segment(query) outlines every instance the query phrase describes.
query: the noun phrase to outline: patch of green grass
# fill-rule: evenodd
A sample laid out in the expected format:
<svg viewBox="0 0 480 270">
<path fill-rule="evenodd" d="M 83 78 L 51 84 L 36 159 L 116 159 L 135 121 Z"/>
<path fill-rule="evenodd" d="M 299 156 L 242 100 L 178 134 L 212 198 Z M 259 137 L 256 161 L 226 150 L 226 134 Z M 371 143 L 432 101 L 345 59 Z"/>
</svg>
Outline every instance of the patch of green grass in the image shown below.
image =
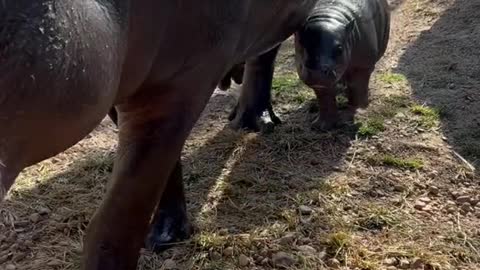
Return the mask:
<svg viewBox="0 0 480 270">
<path fill-rule="evenodd" d="M 387 72 L 379 75 L 378 78 L 381 81 L 388 84 L 395 84 L 407 82 L 407 78 L 402 74 L 396 73 Z"/>
<path fill-rule="evenodd" d="M 279 75 L 274 77 L 272 83 L 272 90 L 273 92 L 278 94 L 287 93 L 293 93 L 297 91 L 297 89 L 301 84 L 301 83 L 297 76 L 293 74 L 282 74 L 284 75 Z"/>
<path fill-rule="evenodd" d="M 277 96 L 284 99 L 286 103 L 293 102 L 297 104 L 302 104 L 315 97 L 313 90 L 306 87 L 301 82 L 296 74 L 286 73 L 288 74 L 284 74 L 275 76 L 272 82 L 272 92 Z"/>
<path fill-rule="evenodd" d="M 358 133 L 359 136 L 364 137 L 370 137 L 376 135 L 385 130 L 384 121 L 382 118 L 376 117 L 368 119 L 364 122 L 362 122 L 357 133 Z"/>
<path fill-rule="evenodd" d="M 345 252 L 352 244 L 352 236 L 350 233 L 343 231 L 339 231 L 329 235 L 328 238 L 327 242 L 328 250 L 336 256 Z"/>
<path fill-rule="evenodd" d="M 418 119 L 419 124 L 427 128 L 431 128 L 436 126 L 438 123 L 440 119 L 440 111 L 437 109 L 422 105 L 415 105 L 411 106 L 410 111 L 414 114 L 420 116 L 419 121 Z"/>
<path fill-rule="evenodd" d="M 374 207 L 369 207 L 365 209 L 365 215 L 357 220 L 356 224 L 360 229 L 367 230 L 378 231 L 382 230 L 386 228 L 392 227 L 400 223 L 398 216 L 394 213 L 388 209 L 384 207 L 380 207 L 372 206 Z"/>
<path fill-rule="evenodd" d="M 411 158 L 409 158 L 405 159 L 396 157 L 392 155 L 387 154 L 382 156 L 378 158 L 377 162 L 383 165 L 395 167 L 401 169 L 415 170 L 422 169 L 424 165 L 423 161 L 419 159 Z"/>
</svg>

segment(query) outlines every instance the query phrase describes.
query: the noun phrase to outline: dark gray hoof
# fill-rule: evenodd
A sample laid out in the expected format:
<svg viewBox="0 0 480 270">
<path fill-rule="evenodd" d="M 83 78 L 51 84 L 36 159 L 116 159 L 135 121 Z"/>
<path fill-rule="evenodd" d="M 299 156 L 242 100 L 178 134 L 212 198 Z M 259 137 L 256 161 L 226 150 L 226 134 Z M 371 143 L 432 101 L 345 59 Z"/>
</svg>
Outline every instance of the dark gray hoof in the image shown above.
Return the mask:
<svg viewBox="0 0 480 270">
<path fill-rule="evenodd" d="M 313 130 L 321 132 L 325 132 L 330 131 L 339 127 L 339 125 L 338 118 L 334 118 L 334 117 L 327 119 L 323 119 L 322 117 L 318 116 L 317 116 L 313 122 L 311 127 L 312 129 Z"/>
<path fill-rule="evenodd" d="M 150 231 L 146 239 L 145 247 L 150 250 L 157 253 L 161 252 L 173 246 L 178 243 L 190 238 L 193 232 L 193 228 L 186 217 L 186 213 L 176 213 L 168 210 L 166 211 L 160 211 L 160 219 L 153 223 Z"/>
</svg>

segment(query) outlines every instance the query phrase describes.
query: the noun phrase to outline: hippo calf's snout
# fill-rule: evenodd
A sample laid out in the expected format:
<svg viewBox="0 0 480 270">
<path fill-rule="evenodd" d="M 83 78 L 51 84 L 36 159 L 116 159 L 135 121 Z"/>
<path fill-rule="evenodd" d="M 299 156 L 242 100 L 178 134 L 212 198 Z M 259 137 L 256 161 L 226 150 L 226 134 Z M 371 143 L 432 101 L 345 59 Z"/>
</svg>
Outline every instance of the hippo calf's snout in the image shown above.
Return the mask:
<svg viewBox="0 0 480 270">
<path fill-rule="evenodd" d="M 308 68 L 307 66 L 304 66 L 300 75 L 302 81 L 307 85 L 312 88 L 325 87 L 331 86 L 335 84 L 337 80 L 337 73 L 334 68 L 327 66 L 321 66 L 315 69 Z"/>
</svg>

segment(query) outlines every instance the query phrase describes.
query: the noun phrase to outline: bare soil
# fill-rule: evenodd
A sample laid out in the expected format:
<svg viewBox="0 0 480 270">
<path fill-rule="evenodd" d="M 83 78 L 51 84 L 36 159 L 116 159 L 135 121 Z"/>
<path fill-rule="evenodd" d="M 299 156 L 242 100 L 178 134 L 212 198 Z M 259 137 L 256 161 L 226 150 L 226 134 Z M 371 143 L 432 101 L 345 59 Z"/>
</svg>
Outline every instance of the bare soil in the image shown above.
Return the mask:
<svg viewBox="0 0 480 270">
<path fill-rule="evenodd" d="M 480 269 L 480 177 L 474 169 L 480 162 L 480 2 L 469 0 L 391 0 L 393 12 L 391 38 L 388 51 L 379 64 L 371 83 L 371 106 L 356 117 L 357 125 L 328 133 L 317 133 L 311 130 L 313 94 L 295 78 L 291 40 L 285 43 L 277 63 L 274 94 L 275 108 L 284 123 L 269 134 L 256 134 L 231 131 L 227 125 L 227 115 L 235 103 L 236 90 L 215 93 L 186 145 L 183 157 L 189 212 L 197 231 L 191 239 L 159 255 L 143 250 L 139 269 L 380 269 Z M 92 214 L 101 201 L 112 166 L 118 131 L 106 118 L 92 134 L 64 153 L 29 168 L 22 174 L 0 209 L 0 269 L 52 270 L 63 269 L 78 269 L 84 231 Z"/>
</svg>

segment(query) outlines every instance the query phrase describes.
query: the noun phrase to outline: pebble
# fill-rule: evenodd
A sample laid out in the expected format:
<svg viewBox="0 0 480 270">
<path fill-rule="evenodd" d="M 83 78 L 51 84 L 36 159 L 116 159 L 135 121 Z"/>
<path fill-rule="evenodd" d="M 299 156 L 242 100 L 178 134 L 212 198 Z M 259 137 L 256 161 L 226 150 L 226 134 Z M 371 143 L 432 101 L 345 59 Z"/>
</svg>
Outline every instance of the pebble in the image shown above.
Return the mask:
<svg viewBox="0 0 480 270">
<path fill-rule="evenodd" d="M 429 189 L 429 193 L 433 195 L 438 195 L 439 193 L 439 188 L 435 186 L 430 186 Z"/>
<path fill-rule="evenodd" d="M 419 201 L 423 202 L 427 204 L 432 201 L 431 200 L 431 199 L 427 197 L 421 197 L 423 198 L 419 198 Z"/>
<path fill-rule="evenodd" d="M 424 269 L 424 263 L 422 259 L 418 258 L 414 258 L 412 261 L 412 263 L 410 267 L 413 269 Z"/>
<path fill-rule="evenodd" d="M 36 213 L 34 213 L 29 216 L 29 220 L 34 223 L 37 223 L 40 219 L 41 215 L 40 217 L 40 214 Z"/>
<path fill-rule="evenodd" d="M 460 196 L 456 198 L 457 203 L 459 204 L 470 203 L 470 197 L 468 196 Z"/>
<path fill-rule="evenodd" d="M 304 205 L 301 205 L 299 208 L 299 210 L 300 214 L 305 215 L 310 215 L 313 211 L 313 209 L 308 206 Z"/>
<path fill-rule="evenodd" d="M 48 208 L 44 207 L 40 207 L 38 210 L 38 213 L 41 215 L 47 215 L 52 211 Z"/>
<path fill-rule="evenodd" d="M 295 264 L 296 261 L 291 255 L 284 252 L 276 252 L 272 257 L 272 261 L 274 265 L 274 266 L 288 268 L 294 264 Z"/>
<path fill-rule="evenodd" d="M 398 268 L 403 269 L 408 269 L 410 266 L 410 261 L 407 259 L 402 259 L 399 261 Z"/>
<path fill-rule="evenodd" d="M 414 208 L 418 210 L 422 210 L 426 205 L 424 202 L 417 200 L 415 203 Z"/>
<path fill-rule="evenodd" d="M 228 247 L 223 251 L 223 255 L 228 256 L 233 256 L 234 252 L 234 251 L 233 247 Z"/>
<path fill-rule="evenodd" d="M 221 259 L 222 257 L 222 255 L 218 252 L 215 251 L 210 254 L 210 259 L 216 261 Z"/>
<path fill-rule="evenodd" d="M 250 258 L 243 254 L 241 254 L 238 259 L 239 265 L 242 267 L 248 266 L 250 263 Z"/>
<path fill-rule="evenodd" d="M 177 269 L 177 265 L 175 261 L 171 259 L 168 259 L 164 261 L 163 265 L 163 269 L 168 270 L 170 270 Z"/>
<path fill-rule="evenodd" d="M 340 262 L 336 259 L 334 258 L 332 258 L 328 260 L 327 263 L 330 267 L 334 268 L 338 268 L 340 266 Z"/>
<path fill-rule="evenodd" d="M 474 207 L 480 203 L 480 198 L 471 198 L 470 203 L 472 206 L 473 207 Z"/>
<path fill-rule="evenodd" d="M 470 212 L 474 211 L 473 210 L 470 204 L 471 203 L 465 202 L 467 203 L 463 203 L 461 207 L 460 206 L 461 210 L 462 210 L 467 213 Z"/>
<path fill-rule="evenodd" d="M 15 265 L 11 264 L 8 264 L 5 269 L 8 270 L 16 270 L 17 269 Z"/>
<path fill-rule="evenodd" d="M 306 254 L 313 255 L 318 252 L 317 251 L 317 250 L 311 246 L 307 245 L 302 245 L 297 248 L 299 252 Z"/>
<path fill-rule="evenodd" d="M 383 262 L 384 265 L 389 266 L 396 265 L 397 263 L 397 259 L 395 258 L 386 258 Z"/>
<path fill-rule="evenodd" d="M 279 242 L 282 245 L 289 245 L 293 243 L 295 239 L 295 233 L 288 233 L 280 239 Z"/>
</svg>

